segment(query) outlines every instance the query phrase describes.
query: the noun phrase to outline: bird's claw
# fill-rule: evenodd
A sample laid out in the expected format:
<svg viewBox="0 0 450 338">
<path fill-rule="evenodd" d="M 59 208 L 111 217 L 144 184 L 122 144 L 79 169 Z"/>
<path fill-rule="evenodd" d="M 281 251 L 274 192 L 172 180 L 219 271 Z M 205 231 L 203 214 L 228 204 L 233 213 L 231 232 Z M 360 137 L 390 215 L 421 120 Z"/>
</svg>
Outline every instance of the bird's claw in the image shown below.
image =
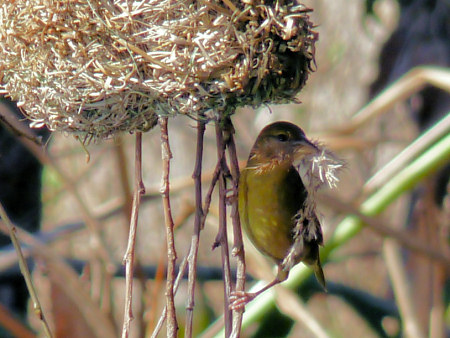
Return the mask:
<svg viewBox="0 0 450 338">
<path fill-rule="evenodd" d="M 246 304 L 253 300 L 256 296 L 254 293 L 248 293 L 244 291 L 235 291 L 233 292 L 232 292 L 229 299 L 230 301 L 230 309 L 235 311 L 244 310 Z"/>
</svg>

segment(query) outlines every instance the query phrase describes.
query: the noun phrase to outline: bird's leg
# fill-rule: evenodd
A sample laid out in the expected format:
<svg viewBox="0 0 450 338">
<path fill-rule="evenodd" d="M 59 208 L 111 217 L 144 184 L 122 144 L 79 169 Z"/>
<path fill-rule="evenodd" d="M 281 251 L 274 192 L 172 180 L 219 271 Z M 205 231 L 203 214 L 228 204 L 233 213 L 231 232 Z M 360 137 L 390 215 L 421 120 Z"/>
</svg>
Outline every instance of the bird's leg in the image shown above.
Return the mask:
<svg viewBox="0 0 450 338">
<path fill-rule="evenodd" d="M 257 290 L 259 291 L 253 293 L 249 293 L 244 291 L 233 291 L 230 297 L 230 306 L 231 310 L 242 310 L 245 306 L 248 303 L 265 291 L 269 289 L 275 285 L 280 283 L 281 281 L 276 278 L 260 290 Z"/>
<path fill-rule="evenodd" d="M 235 291 L 231 293 L 230 300 L 230 308 L 233 310 L 242 310 L 245 306 L 248 303 L 262 293 L 287 279 L 289 272 L 284 270 L 278 265 L 278 270 L 277 277 L 273 281 L 269 283 L 261 289 L 256 292 L 250 293 L 243 291 Z"/>
</svg>

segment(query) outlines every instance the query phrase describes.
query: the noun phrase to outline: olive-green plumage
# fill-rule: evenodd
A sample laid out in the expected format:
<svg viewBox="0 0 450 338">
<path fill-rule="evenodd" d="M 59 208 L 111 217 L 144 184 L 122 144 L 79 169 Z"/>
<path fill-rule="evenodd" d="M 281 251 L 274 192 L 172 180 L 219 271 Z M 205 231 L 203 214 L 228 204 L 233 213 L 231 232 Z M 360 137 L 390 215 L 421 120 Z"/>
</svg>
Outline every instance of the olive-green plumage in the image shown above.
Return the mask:
<svg viewBox="0 0 450 338">
<path fill-rule="evenodd" d="M 283 261 L 288 254 L 294 242 L 294 232 L 299 212 L 305 205 L 305 201 L 308 193 L 294 164 L 299 162 L 305 155 L 317 152 L 317 147 L 307 140 L 302 130 L 295 125 L 287 122 L 276 122 L 264 128 L 258 136 L 250 153 L 246 167 L 242 170 L 239 185 L 239 209 L 241 222 L 246 233 L 257 249 L 274 260 L 278 266 L 278 275 L 272 285 L 287 279 L 290 267 L 283 266 Z M 322 232 L 317 217 L 313 215 L 314 221 L 305 220 L 301 226 L 300 238 L 302 250 L 294 256 L 294 265 L 302 261 L 312 267 L 319 282 L 325 287 L 325 281 L 319 258 L 319 247 L 322 243 Z"/>
</svg>

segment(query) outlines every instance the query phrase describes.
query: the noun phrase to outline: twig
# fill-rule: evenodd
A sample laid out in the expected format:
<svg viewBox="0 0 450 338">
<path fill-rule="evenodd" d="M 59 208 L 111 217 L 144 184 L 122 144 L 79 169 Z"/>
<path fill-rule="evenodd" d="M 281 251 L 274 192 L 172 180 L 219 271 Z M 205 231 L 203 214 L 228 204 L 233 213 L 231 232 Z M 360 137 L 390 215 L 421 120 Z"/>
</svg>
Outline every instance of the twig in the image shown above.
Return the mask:
<svg viewBox="0 0 450 338">
<path fill-rule="evenodd" d="M 219 179 L 222 169 L 222 161 L 219 159 L 217 162 L 215 169 L 212 175 L 211 182 L 206 195 L 205 198 L 200 225 L 200 230 L 204 228 L 206 217 L 208 213 L 210 206 L 212 198 L 212 194 Z M 164 322 L 166 314 L 166 306 L 163 313 L 153 334 L 152 333 L 152 338 L 156 337 L 161 327 Z M 180 271 L 177 277 L 177 284 L 181 277 L 184 270 L 185 266 L 184 264 L 183 267 Z M 191 244 L 189 251 L 188 257 L 192 257 L 194 248 Z M 223 327 L 223 316 L 221 321 L 220 319 L 218 326 Z M 176 284 L 176 288 L 179 286 Z"/>
<path fill-rule="evenodd" d="M 227 118 L 224 132 L 229 156 L 230 160 L 232 180 L 232 185 L 233 197 L 231 205 L 231 218 L 233 226 L 233 235 L 234 241 L 232 255 L 237 259 L 236 266 L 237 269 L 236 274 L 236 291 L 245 291 L 245 276 L 246 272 L 245 259 L 245 255 L 243 243 L 241 227 L 238 209 L 238 197 L 239 167 L 234 136 L 234 129 L 231 120 Z M 233 321 L 231 337 L 239 337 L 240 335 L 243 310 L 233 311 Z"/>
<path fill-rule="evenodd" d="M 206 217 L 208 214 L 212 198 L 212 194 L 214 190 L 220 175 L 221 171 L 221 161 L 219 160 L 216 165 L 211 181 L 208 191 L 205 197 L 205 200 L 203 210 L 203 215 L 201 225 L 201 229 L 203 229 L 206 221 Z"/>
<path fill-rule="evenodd" d="M 174 291 L 175 293 L 178 289 L 179 284 L 182 279 L 183 276 L 188 263 L 187 259 L 185 257 L 180 265 L 180 269 L 176 278 L 174 287 Z M 163 308 L 163 312 L 157 324 L 153 333 L 152 334 L 151 338 L 156 338 L 160 331 L 165 320 L 167 316 L 167 305 Z"/>
<path fill-rule="evenodd" d="M 170 149 L 168 131 L 168 117 L 159 117 L 159 123 L 161 131 L 161 148 L 163 164 L 163 172 L 161 192 L 162 196 L 165 221 L 166 226 L 168 267 L 167 268 L 166 299 L 167 309 L 167 337 L 177 337 L 178 327 L 175 309 L 174 298 L 175 267 L 176 259 L 176 254 L 174 236 L 174 224 L 171 211 L 170 198 L 169 173 L 170 175 L 170 160 L 172 156 Z"/>
<path fill-rule="evenodd" d="M 226 168 L 225 155 L 225 148 L 226 146 L 223 139 L 223 133 L 221 123 L 220 121 L 216 121 L 216 139 L 218 158 L 218 162 L 220 163 L 219 186 L 219 229 L 213 247 L 221 246 L 222 267 L 224 276 L 224 312 L 225 334 L 226 337 L 230 337 L 232 329 L 232 315 L 229 304 L 230 295 L 232 290 L 228 243 L 226 213 L 226 181 L 225 172 Z"/>
<path fill-rule="evenodd" d="M 129 233 L 132 220 L 134 197 L 130 186 L 129 179 L 128 163 L 124 146 L 124 139 L 119 135 L 114 140 L 114 146 L 113 150 L 116 156 L 119 176 L 119 180 L 124 203 L 123 204 L 122 212 L 129 223 L 124 223 L 125 228 Z M 143 272 L 143 268 L 141 263 L 139 257 L 135 257 L 132 266 L 134 266 L 134 273 L 143 293 L 145 293 L 146 285 L 146 280 Z M 140 328 L 140 332 L 144 332 L 145 328 L 143 321 L 145 308 L 144 301 L 144 297 L 141 297 L 141 305 L 137 314 L 137 315 L 132 318 L 138 322 L 134 325 Z M 142 202 L 142 198 L 145 193 L 145 188 L 141 179 L 143 190 L 139 197 L 139 209 Z"/>
<path fill-rule="evenodd" d="M 21 247 L 17 239 L 15 232 L 15 228 L 11 222 L 2 204 L 0 202 L 0 216 L 7 228 L 12 242 L 19 258 L 19 263 L 20 269 L 24 277 L 26 284 L 28 290 L 33 303 L 34 311 L 37 316 L 42 323 L 43 329 L 44 327 L 44 332 L 47 337 L 53 337 L 48 323 L 46 319 L 39 301 L 36 291 L 34 287 L 29 269 L 25 259 L 22 253 Z"/>
<path fill-rule="evenodd" d="M 117 336 L 115 329 L 110 319 L 93 301 L 86 291 L 85 285 L 82 285 L 78 275 L 75 272 L 65 261 L 60 258 L 61 256 L 46 246 L 31 234 L 17 226 L 13 226 L 22 242 L 33 248 L 35 256 L 43 257 L 50 279 L 54 282 L 61 288 L 71 301 L 75 304 L 93 332 L 99 337 L 113 337 Z M 9 233 L 8 229 L 4 222 L 0 222 L 0 230 L 4 233 Z"/>
<path fill-rule="evenodd" d="M 129 336 L 130 326 L 131 320 L 133 319 L 132 308 L 132 299 L 133 277 L 134 268 L 135 246 L 138 217 L 141 196 L 145 193 L 145 188 L 142 179 L 142 132 L 136 132 L 135 159 L 135 180 L 134 193 L 130 223 L 128 242 L 126 253 L 124 258 L 124 262 L 126 266 L 126 295 L 125 304 L 124 321 L 122 331 L 122 337 L 125 338 Z"/>
<path fill-rule="evenodd" d="M 133 200 L 132 196 L 131 189 L 128 178 L 129 177 L 127 163 L 124 146 L 123 145 L 123 139 L 119 135 L 114 141 L 114 153 L 116 156 L 117 163 L 119 176 L 119 181 L 121 190 L 124 200 L 123 211 L 125 214 L 127 219 L 131 217 L 132 211 Z M 136 138 L 138 136 L 136 133 Z"/>
<path fill-rule="evenodd" d="M 203 155 L 203 145 L 205 128 L 205 124 L 199 119 L 197 123 L 197 135 L 196 158 L 195 166 L 192 178 L 194 179 L 195 189 L 195 202 L 196 208 L 193 233 L 191 239 L 191 246 L 188 258 L 189 267 L 188 274 L 188 298 L 186 308 L 186 318 L 185 337 L 192 338 L 193 322 L 193 314 L 195 302 L 195 293 L 196 271 L 197 261 L 201 227 L 201 223 L 203 218 L 202 197 L 202 185 L 201 179 Z"/>
<path fill-rule="evenodd" d="M 149 292 L 149 296 L 146 296 L 146 308 L 148 308 L 147 315 L 145 319 L 147 323 L 146 332 L 154 332 L 155 338 L 159 332 L 160 327 L 157 331 L 157 327 L 156 319 L 159 303 L 158 297 L 162 292 L 163 286 L 163 282 L 165 282 L 166 266 L 165 262 L 166 260 L 166 254 L 167 250 L 166 245 L 163 245 L 160 250 L 160 254 L 158 260 L 154 278 L 154 282 Z M 166 311 L 166 306 L 164 305 L 163 315 L 159 318 L 158 322 L 165 321 Z"/>
<path fill-rule="evenodd" d="M 165 244 L 161 249 L 154 277 L 154 282 L 152 285 L 151 292 L 144 298 L 148 298 L 148 302 L 144 302 L 144 309 L 150 308 L 144 312 L 148 315 L 143 316 L 146 323 L 146 327 L 143 332 L 153 332 L 155 329 L 156 311 L 159 306 L 159 301 L 158 297 L 161 291 L 165 273 L 165 254 L 167 251 Z M 180 208 L 180 212 L 174 220 L 174 229 L 175 231 L 185 223 L 195 211 L 195 207 L 190 201 Z M 183 273 L 180 277 L 180 271 L 175 282 L 174 294 L 176 294 L 180 278 L 185 276 Z M 185 268 L 184 263 L 185 265 L 188 259 L 184 256 L 181 269 L 184 273 Z"/>
</svg>

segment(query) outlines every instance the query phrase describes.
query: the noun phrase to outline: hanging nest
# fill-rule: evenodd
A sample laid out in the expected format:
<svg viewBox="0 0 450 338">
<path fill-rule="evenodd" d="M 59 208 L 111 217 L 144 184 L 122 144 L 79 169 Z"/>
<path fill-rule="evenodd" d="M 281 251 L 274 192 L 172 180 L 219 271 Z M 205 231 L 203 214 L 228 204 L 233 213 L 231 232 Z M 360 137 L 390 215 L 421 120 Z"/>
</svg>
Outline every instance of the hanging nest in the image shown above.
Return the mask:
<svg viewBox="0 0 450 338">
<path fill-rule="evenodd" d="M 78 1 L 35 0 L 21 1 L 2 0 L 0 11 L 0 76 L 1 90 L 19 103 L 35 127 L 46 125 L 52 130 L 78 133 L 88 137 L 103 138 L 125 131 L 148 130 L 154 126 L 158 116 L 182 114 L 196 118 L 230 114 L 239 106 L 292 101 L 294 96 L 304 85 L 314 60 L 314 44 L 317 39 L 308 15 L 311 10 L 294 1 L 231 0 L 223 1 L 175 1 L 171 0 L 123 1 L 90 0 Z"/>
</svg>

